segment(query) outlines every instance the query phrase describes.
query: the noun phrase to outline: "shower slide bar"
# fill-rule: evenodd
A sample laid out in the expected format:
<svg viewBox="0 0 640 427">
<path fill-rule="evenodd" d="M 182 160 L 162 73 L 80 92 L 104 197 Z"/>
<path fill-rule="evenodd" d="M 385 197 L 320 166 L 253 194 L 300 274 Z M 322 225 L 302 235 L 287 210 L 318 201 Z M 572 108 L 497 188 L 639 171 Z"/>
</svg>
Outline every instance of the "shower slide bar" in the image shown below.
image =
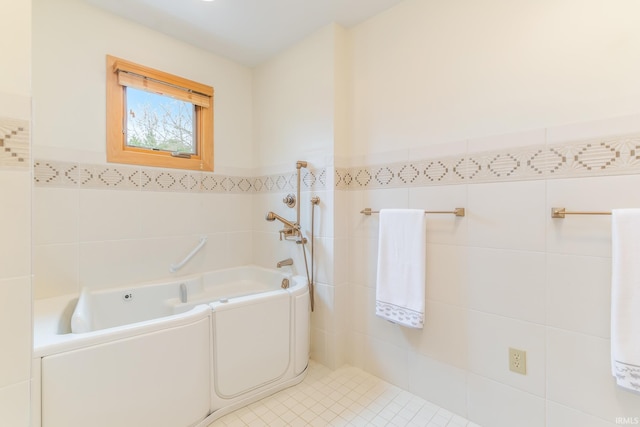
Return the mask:
<svg viewBox="0 0 640 427">
<path fill-rule="evenodd" d="M 465 208 L 456 208 L 452 211 L 424 211 L 425 214 L 453 214 L 458 217 L 464 217 L 465 215 Z M 375 211 L 370 208 L 366 208 L 362 210 L 359 213 L 369 216 L 372 214 L 376 214 L 380 212 L 379 211 Z"/>
<path fill-rule="evenodd" d="M 611 215 L 611 212 L 592 212 L 578 211 L 572 212 L 568 211 L 564 208 L 559 208 L 555 207 L 551 209 L 551 218 L 565 218 L 565 215 Z"/>
<path fill-rule="evenodd" d="M 197 254 L 207 242 L 207 236 L 202 236 L 197 246 L 188 254 L 186 256 L 180 263 L 176 264 L 172 264 L 169 269 L 170 272 L 173 273 L 179 270 L 192 258 Z"/>
</svg>

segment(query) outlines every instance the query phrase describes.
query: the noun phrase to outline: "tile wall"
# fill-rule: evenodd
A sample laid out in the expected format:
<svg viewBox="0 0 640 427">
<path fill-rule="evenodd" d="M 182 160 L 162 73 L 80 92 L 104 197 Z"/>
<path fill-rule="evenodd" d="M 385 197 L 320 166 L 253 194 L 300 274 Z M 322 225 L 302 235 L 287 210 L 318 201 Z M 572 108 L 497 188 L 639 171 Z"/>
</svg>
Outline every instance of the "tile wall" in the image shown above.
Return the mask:
<svg viewBox="0 0 640 427">
<path fill-rule="evenodd" d="M 30 227 L 31 209 L 30 137 L 31 133 L 30 37 L 31 27 L 31 1 L 0 0 L 3 20 L 0 30 L 2 65 L 0 69 L 0 339 L 2 343 L 0 351 L 0 426 L 25 427 L 30 426 L 31 354 L 32 329 L 31 314 L 31 231 Z"/>
<path fill-rule="evenodd" d="M 255 211 L 253 197 L 256 193 L 275 194 L 294 190 L 296 174 L 290 173 L 260 176 L 232 176 L 120 165 L 103 165 L 41 160 L 34 160 L 34 289 L 36 299 L 78 293 L 82 286 L 102 288 L 120 286 L 169 276 L 169 265 L 180 260 L 198 240 L 201 235 L 209 236 L 208 243 L 199 254 L 176 275 L 182 275 L 253 263 L 252 243 L 254 238 L 251 228 L 257 217 L 263 221 L 265 211 Z M 326 170 L 307 170 L 301 182 L 307 191 L 325 187 Z"/>
<path fill-rule="evenodd" d="M 169 277 L 168 265 L 178 261 L 196 244 L 201 234 L 208 237 L 207 245 L 176 276 L 253 263 L 273 269 L 279 260 L 292 257 L 295 265 L 284 268 L 296 274 L 305 274 L 304 254 L 298 244 L 279 240 L 280 223 L 264 221 L 265 212 L 273 211 L 289 219 L 295 219 L 296 211 L 285 206 L 281 200 L 288 194 L 295 194 L 297 176 L 294 169 L 272 174 L 237 176 L 110 164 L 92 164 L 35 159 L 34 164 L 34 215 L 33 222 L 34 244 L 33 253 L 35 298 L 48 298 L 68 294 L 78 294 L 83 286 L 98 288 L 115 287 Z M 305 236 L 311 236 L 310 197 L 319 196 L 320 204 L 315 208 L 314 227 L 314 280 L 316 284 L 316 311 L 312 317 L 313 341 L 311 352 L 313 359 L 330 367 L 340 367 L 347 359 L 341 347 L 333 344 L 336 339 L 344 340 L 346 335 L 336 309 L 336 294 L 346 294 L 347 273 L 328 260 L 345 256 L 346 237 L 339 246 L 333 237 L 334 229 L 334 173 L 332 168 L 310 163 L 308 168 L 301 170 L 301 222 Z M 310 245 L 307 245 L 307 261 L 311 267 Z M 338 290 L 333 283 L 344 285 Z"/>
<path fill-rule="evenodd" d="M 640 417 L 640 395 L 616 387 L 609 365 L 610 269 L 611 225 L 609 216 L 568 216 L 564 219 L 551 219 L 551 207 L 565 207 L 569 210 L 608 211 L 614 208 L 640 207 L 640 168 L 636 158 L 640 121 L 636 116 L 463 142 L 416 152 L 395 152 L 385 156 L 393 162 L 365 164 L 340 170 L 336 173 L 337 188 L 348 195 L 350 283 L 353 332 L 352 363 L 479 424 L 490 426 L 614 426 L 618 417 Z M 427 216 L 427 291 L 425 329 L 409 330 L 374 317 L 378 217 L 358 214 L 364 207 L 442 210 L 465 207 L 467 216 L 435 215 Z M 508 370 L 507 347 L 527 350 L 527 376 L 516 374 Z"/>
<path fill-rule="evenodd" d="M 31 357 L 31 309 L 30 214 L 31 210 L 30 169 L 30 124 L 28 120 L 4 117 L 0 116 L 0 192 L 1 196 L 0 211 L 0 265 L 0 337 L 2 337 L 3 349 L 0 353 L 0 425 L 9 425 L 19 427 L 29 426 L 30 361 Z M 28 100 L 23 100 L 24 104 L 28 105 Z"/>
<path fill-rule="evenodd" d="M 351 363 L 481 425 L 565 426 L 568 421 L 597 426 L 614 425 L 617 417 L 637 417 L 638 396 L 616 387 L 609 370 L 610 217 L 595 216 L 550 218 L 551 207 L 596 211 L 639 206 L 640 164 L 635 159 L 640 130 L 636 116 L 607 121 L 469 141 L 385 156 L 393 162 L 343 168 L 320 167 L 302 171 L 301 218 L 306 235 L 311 235 L 310 196 L 320 196 L 314 225 L 315 251 L 316 311 L 313 315 L 312 358 L 331 367 Z M 278 240 L 278 225 L 263 220 L 269 209 L 292 219 L 296 213 L 282 204 L 282 198 L 295 190 L 295 173 L 290 171 L 266 176 L 226 176 L 110 165 L 105 166 L 35 160 L 34 264 L 36 297 L 78 292 L 81 286 L 103 287 L 167 276 L 165 267 L 188 250 L 200 232 L 210 236 L 209 246 L 184 273 L 249 263 L 272 267 L 279 259 L 294 257 L 293 271 L 304 275 L 304 258 L 299 246 Z M 378 219 L 358 213 L 363 208 L 403 207 L 444 210 L 465 206 L 466 216 L 441 215 L 428 217 L 427 246 L 427 311 L 424 331 L 407 330 L 374 317 Z M 528 375 L 520 376 L 507 370 L 507 347 L 527 350 Z M 441 185 L 429 179 L 430 165 L 443 163 Z M 499 159 L 520 159 L 508 165 L 508 174 L 497 173 Z M 188 221 L 166 226 L 186 212 L 198 212 Z M 544 156 L 555 160 L 542 167 L 534 161 Z M 477 165 L 461 175 L 458 164 Z"/>
</svg>

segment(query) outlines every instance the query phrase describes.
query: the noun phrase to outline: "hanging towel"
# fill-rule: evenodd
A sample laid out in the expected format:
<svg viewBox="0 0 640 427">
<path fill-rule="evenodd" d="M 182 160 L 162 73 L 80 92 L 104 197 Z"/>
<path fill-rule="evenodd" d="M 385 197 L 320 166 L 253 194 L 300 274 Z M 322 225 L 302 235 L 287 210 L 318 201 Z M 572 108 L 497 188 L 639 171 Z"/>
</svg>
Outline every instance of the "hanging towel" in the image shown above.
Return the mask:
<svg viewBox="0 0 640 427">
<path fill-rule="evenodd" d="M 640 209 L 621 209 L 612 211 L 612 274 L 611 315 L 611 349 L 612 371 L 619 386 L 640 392 Z"/>
<path fill-rule="evenodd" d="M 413 328 L 422 328 L 424 320 L 425 288 L 425 257 L 426 251 L 425 226 L 425 214 L 423 210 L 403 209 L 382 209 L 379 215 L 379 238 L 376 295 L 376 315 L 392 322 Z"/>
</svg>

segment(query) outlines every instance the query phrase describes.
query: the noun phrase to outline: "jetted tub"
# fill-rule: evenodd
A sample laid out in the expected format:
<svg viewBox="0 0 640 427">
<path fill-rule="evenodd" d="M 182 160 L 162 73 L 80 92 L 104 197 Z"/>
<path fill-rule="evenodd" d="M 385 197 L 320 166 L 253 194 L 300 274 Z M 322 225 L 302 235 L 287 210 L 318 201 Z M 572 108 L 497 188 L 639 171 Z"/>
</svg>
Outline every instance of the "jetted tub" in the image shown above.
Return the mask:
<svg viewBox="0 0 640 427">
<path fill-rule="evenodd" d="M 75 298 L 62 297 L 35 301 L 34 356 L 34 377 L 40 377 L 34 388 L 34 397 L 41 405 L 35 404 L 34 425 L 44 427 L 138 427 L 142 426 L 167 427 L 205 426 L 220 416 L 265 396 L 302 381 L 308 364 L 309 344 L 309 297 L 306 278 L 252 266 L 247 266 L 124 288 L 92 291 L 84 288 L 76 304 Z"/>
</svg>

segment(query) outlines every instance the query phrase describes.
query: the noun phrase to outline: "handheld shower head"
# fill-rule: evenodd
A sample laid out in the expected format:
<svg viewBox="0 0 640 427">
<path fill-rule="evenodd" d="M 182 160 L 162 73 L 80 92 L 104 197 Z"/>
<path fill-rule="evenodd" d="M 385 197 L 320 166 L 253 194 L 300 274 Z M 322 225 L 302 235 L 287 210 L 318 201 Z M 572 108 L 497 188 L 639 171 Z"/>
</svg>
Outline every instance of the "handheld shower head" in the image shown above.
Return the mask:
<svg viewBox="0 0 640 427">
<path fill-rule="evenodd" d="M 271 211 L 269 211 L 265 216 L 266 220 L 271 222 L 277 219 L 285 225 L 293 229 L 298 229 L 299 227 L 294 223 L 286 219 Z"/>
</svg>

